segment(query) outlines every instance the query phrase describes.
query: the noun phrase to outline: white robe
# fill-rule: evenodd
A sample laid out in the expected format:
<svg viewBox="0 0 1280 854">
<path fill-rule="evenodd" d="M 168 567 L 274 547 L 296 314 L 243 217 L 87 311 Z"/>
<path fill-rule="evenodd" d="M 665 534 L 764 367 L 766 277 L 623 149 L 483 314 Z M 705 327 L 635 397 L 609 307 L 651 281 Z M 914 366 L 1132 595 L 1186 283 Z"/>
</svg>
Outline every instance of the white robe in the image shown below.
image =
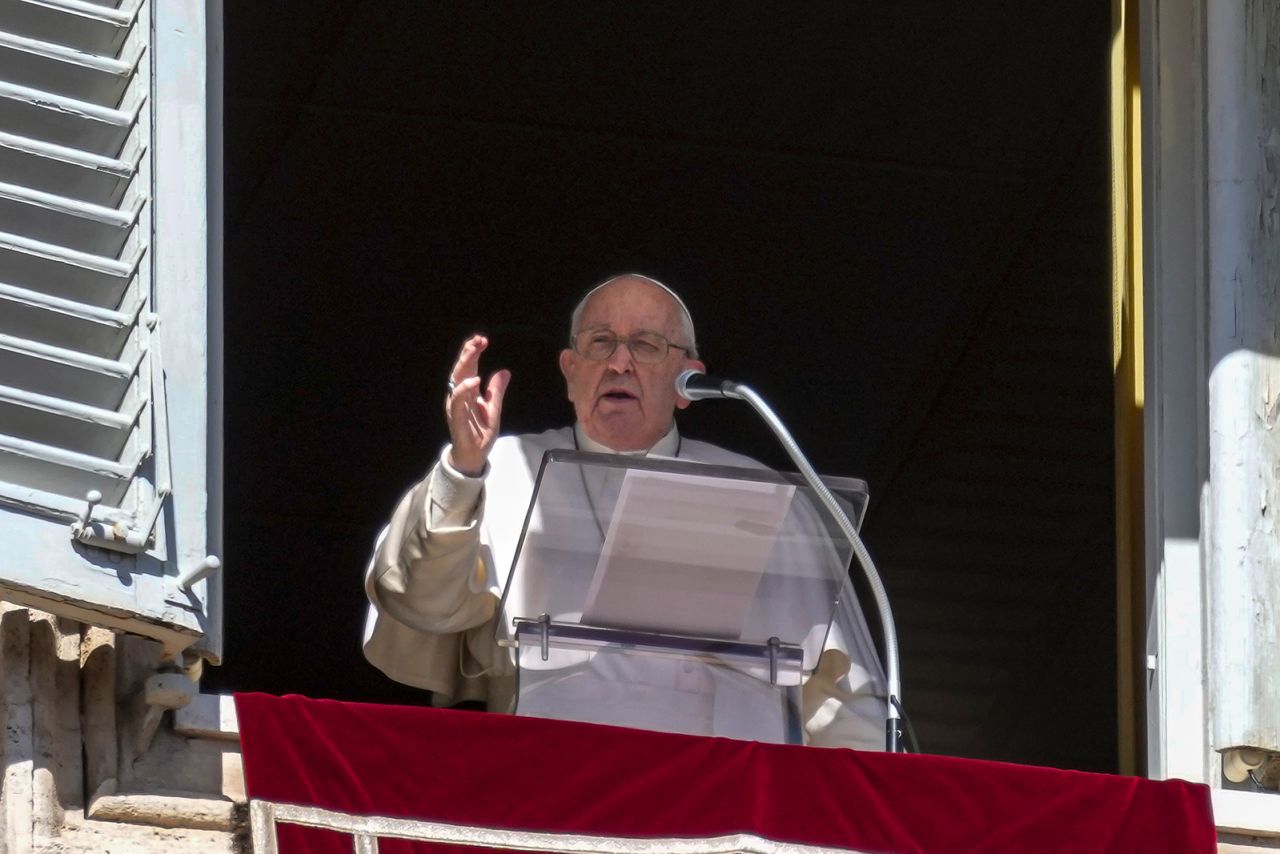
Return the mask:
<svg viewBox="0 0 1280 854">
<path fill-rule="evenodd" d="M 466 700 L 484 701 L 491 710 L 510 711 L 515 697 L 515 668 L 511 653 L 494 643 L 497 612 L 544 451 L 556 449 L 606 450 L 568 427 L 543 433 L 501 437 L 494 445 L 486 473 L 480 478 L 464 478 L 446 464 L 448 448 L 426 478 L 404 495 L 378 541 L 364 580 L 369 603 L 364 642 L 365 657 L 393 680 L 431 691 L 434 705 L 449 705 Z M 883 673 L 851 587 L 846 583 L 825 652 L 803 686 L 801 716 L 808 744 L 883 749 L 885 716 Z M 702 442 L 680 438 L 674 428 L 648 453 L 722 465 L 760 467 L 751 459 Z M 656 716 L 648 728 L 673 729 L 666 717 L 677 714 L 655 702 Z M 646 725 L 642 718 L 618 722 Z"/>
</svg>

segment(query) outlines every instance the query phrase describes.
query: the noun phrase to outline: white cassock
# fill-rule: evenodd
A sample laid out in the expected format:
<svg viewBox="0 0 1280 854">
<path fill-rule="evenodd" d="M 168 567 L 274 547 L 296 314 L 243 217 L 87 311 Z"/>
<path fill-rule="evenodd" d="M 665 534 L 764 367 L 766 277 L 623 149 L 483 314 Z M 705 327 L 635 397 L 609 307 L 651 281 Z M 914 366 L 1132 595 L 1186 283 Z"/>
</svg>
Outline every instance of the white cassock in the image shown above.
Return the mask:
<svg viewBox="0 0 1280 854">
<path fill-rule="evenodd" d="M 392 679 L 431 691 L 435 706 L 479 699 L 494 711 L 511 711 L 516 695 L 516 669 L 512 651 L 498 647 L 495 638 L 498 604 L 507 581 L 544 452 L 557 448 L 609 453 L 578 430 L 566 428 L 543 433 L 501 437 L 494 446 L 485 476 L 467 479 L 446 466 L 447 448 L 426 478 L 405 494 L 379 539 L 365 577 L 369 607 L 364 640 L 365 657 Z M 520 712 L 678 732 L 705 732 L 745 738 L 760 730 L 759 683 L 731 671 L 689 663 L 645 662 L 636 657 L 610 654 L 554 660 L 538 670 L 524 673 Z M 878 750 L 884 746 L 884 676 L 853 591 L 846 580 L 821 657 L 801 688 L 801 719 L 807 744 Z M 648 454 L 719 465 L 760 468 L 757 462 L 707 443 L 680 438 L 674 427 Z M 607 519 L 617 484 L 583 480 L 585 502 Z"/>
</svg>

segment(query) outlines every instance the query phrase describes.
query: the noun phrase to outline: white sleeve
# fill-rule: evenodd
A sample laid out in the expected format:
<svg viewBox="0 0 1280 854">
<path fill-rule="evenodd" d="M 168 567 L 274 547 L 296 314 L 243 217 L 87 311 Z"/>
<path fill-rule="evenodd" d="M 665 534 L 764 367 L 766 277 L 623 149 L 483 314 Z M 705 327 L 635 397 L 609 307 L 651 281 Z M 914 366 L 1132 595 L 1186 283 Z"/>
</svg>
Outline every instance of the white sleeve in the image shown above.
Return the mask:
<svg viewBox="0 0 1280 854">
<path fill-rule="evenodd" d="M 484 476 L 472 478 L 460 474 L 447 465 L 447 446 L 428 476 L 403 496 L 378 542 L 366 575 L 366 590 L 372 605 L 397 621 L 420 631 L 443 634 L 465 630 L 486 623 L 494 613 L 495 602 L 485 583 L 483 564 L 479 561 L 479 534 L 484 502 Z"/>
</svg>

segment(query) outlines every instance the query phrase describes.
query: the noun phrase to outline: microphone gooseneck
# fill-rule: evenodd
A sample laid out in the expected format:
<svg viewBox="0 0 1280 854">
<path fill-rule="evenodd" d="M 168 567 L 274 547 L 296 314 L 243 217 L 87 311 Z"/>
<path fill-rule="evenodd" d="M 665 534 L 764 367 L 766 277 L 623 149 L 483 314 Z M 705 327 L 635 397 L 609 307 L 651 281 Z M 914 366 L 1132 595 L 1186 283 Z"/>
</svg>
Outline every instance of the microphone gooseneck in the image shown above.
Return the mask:
<svg viewBox="0 0 1280 854">
<path fill-rule="evenodd" d="M 873 595 L 883 630 L 887 689 L 886 748 L 887 752 L 900 752 L 902 744 L 899 709 L 901 692 L 899 658 L 896 628 L 885 587 L 871 557 L 855 527 L 811 465 L 781 420 L 756 392 L 744 384 L 709 377 L 702 372 L 690 369 L 680 373 L 675 382 L 677 393 L 690 401 L 713 398 L 731 398 L 746 401 L 772 430 L 801 474 L 812 488 L 841 531 L 849 540 Z"/>
</svg>

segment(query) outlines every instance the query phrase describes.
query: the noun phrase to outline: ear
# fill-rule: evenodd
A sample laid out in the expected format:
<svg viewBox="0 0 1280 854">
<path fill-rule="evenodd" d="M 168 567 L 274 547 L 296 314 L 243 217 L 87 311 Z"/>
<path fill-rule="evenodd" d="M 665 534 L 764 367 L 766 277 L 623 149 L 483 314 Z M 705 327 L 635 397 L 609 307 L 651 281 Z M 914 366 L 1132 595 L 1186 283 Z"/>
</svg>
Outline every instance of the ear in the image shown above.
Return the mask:
<svg viewBox="0 0 1280 854">
<path fill-rule="evenodd" d="M 701 360 L 689 358 L 683 360 L 681 371 L 693 369 L 705 373 L 706 369 L 705 365 Z M 677 409 L 684 409 L 690 407 L 691 401 L 681 396 L 677 396 L 675 404 Z"/>
<path fill-rule="evenodd" d="M 568 385 L 571 379 L 571 375 L 576 364 L 576 354 L 571 350 L 566 348 L 560 352 L 558 362 L 561 372 L 565 379 L 566 383 L 566 397 L 569 397 Z"/>
</svg>

